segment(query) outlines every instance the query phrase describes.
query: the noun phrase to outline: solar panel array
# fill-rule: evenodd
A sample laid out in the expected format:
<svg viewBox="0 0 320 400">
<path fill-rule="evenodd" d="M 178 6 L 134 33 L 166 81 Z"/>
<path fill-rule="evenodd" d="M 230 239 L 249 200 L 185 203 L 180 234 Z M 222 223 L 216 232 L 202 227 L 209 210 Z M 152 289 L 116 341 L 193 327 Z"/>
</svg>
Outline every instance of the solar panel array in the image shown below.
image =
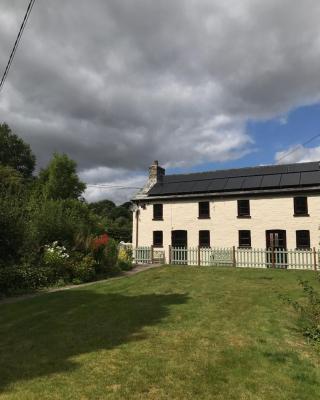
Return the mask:
<svg viewBox="0 0 320 400">
<path fill-rule="evenodd" d="M 311 162 L 298 164 L 267 166 L 225 170 L 220 170 L 208 172 L 164 176 L 162 182 L 155 184 L 147 194 L 153 196 L 177 194 L 191 194 L 217 192 L 241 191 L 292 188 L 296 188 L 320 185 L 320 166 L 319 162 Z"/>
</svg>

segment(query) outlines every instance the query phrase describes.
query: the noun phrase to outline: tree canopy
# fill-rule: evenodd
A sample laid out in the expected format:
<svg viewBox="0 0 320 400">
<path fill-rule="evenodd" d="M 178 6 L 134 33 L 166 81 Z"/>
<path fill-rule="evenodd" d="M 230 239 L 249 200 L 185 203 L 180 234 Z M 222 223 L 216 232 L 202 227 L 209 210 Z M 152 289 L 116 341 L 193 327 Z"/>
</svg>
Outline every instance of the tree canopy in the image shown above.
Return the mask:
<svg viewBox="0 0 320 400">
<path fill-rule="evenodd" d="M 61 154 L 55 153 L 48 166 L 40 171 L 39 178 L 43 193 L 45 198 L 55 200 L 74 199 L 78 199 L 84 191 L 86 187 L 85 183 L 81 182 L 77 174 L 76 169 L 77 165 L 75 161 L 71 159 L 65 154 Z"/>
<path fill-rule="evenodd" d="M 31 150 L 30 146 L 24 142 L 24 141 L 11 131 L 10 127 L 5 123 L 0 124 L 0 165 L 12 167 L 19 172 L 25 177 L 30 177 L 33 172 L 35 167 L 36 159 L 34 155 Z"/>
</svg>

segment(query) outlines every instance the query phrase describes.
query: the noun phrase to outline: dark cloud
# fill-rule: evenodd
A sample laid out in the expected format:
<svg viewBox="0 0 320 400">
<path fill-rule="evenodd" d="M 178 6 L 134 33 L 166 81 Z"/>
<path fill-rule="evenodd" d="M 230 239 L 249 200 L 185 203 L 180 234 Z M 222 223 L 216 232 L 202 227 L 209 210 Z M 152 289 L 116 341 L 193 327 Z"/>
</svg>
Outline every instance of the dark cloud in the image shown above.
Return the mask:
<svg viewBox="0 0 320 400">
<path fill-rule="evenodd" d="M 147 0 L 71 0 L 67 1 L 57 0 L 53 2 L 36 2 L 4 89 L 0 96 L 0 120 L 5 120 L 33 146 L 40 167 L 47 162 L 53 151 L 65 151 L 78 162 L 81 171 L 96 170 L 102 166 L 115 171 L 135 171 L 138 175 L 154 158 L 169 166 L 192 165 L 209 161 L 223 161 L 240 157 L 252 150 L 253 142 L 245 130 L 246 120 L 279 116 L 294 107 L 319 101 L 320 95 L 319 67 L 320 63 L 320 3 L 315 0 L 300 2 L 269 0 L 262 1 L 248 0 L 174 0 L 153 1 Z M 27 1 L 3 0 L 0 6 L 0 66 L 4 67 L 27 5 Z"/>
</svg>

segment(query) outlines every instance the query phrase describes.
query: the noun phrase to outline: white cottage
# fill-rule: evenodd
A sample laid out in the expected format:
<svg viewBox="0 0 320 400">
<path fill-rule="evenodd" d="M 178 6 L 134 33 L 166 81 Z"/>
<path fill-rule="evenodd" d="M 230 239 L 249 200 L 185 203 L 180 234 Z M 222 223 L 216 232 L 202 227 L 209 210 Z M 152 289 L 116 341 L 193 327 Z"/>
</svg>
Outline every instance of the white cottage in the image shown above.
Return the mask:
<svg viewBox="0 0 320 400">
<path fill-rule="evenodd" d="M 320 169 L 319 162 L 313 162 L 285 165 L 260 166 L 256 167 L 213 171 L 200 173 L 165 175 L 165 170 L 155 161 L 149 169 L 149 178 L 147 184 L 132 200 L 134 204 L 133 223 L 133 247 L 152 246 L 156 249 L 163 249 L 167 262 L 169 255 L 169 246 L 178 247 L 230 247 L 249 248 L 308 249 L 314 247 L 318 248 L 319 238 L 320 194 Z"/>
</svg>

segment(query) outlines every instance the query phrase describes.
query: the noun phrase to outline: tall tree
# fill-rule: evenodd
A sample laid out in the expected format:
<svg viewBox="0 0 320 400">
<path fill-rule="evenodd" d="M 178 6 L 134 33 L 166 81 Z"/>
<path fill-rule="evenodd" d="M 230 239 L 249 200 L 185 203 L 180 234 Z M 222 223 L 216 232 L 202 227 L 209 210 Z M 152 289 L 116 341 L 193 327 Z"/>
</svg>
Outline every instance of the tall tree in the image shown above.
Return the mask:
<svg viewBox="0 0 320 400">
<path fill-rule="evenodd" d="M 22 174 L 25 177 L 30 177 L 34 171 L 35 165 L 36 160 L 34 155 L 31 150 L 30 146 L 24 142 L 24 141 L 11 131 L 10 127 L 5 123 L 0 124 L 0 165 L 12 167 Z"/>
<path fill-rule="evenodd" d="M 83 182 L 81 182 L 77 174 L 76 169 L 77 165 L 75 161 L 71 159 L 65 154 L 61 154 L 55 153 L 51 161 L 47 167 L 40 172 L 39 178 L 43 193 L 46 198 L 55 200 L 66 199 L 78 199 L 85 190 L 86 186 Z"/>
</svg>

